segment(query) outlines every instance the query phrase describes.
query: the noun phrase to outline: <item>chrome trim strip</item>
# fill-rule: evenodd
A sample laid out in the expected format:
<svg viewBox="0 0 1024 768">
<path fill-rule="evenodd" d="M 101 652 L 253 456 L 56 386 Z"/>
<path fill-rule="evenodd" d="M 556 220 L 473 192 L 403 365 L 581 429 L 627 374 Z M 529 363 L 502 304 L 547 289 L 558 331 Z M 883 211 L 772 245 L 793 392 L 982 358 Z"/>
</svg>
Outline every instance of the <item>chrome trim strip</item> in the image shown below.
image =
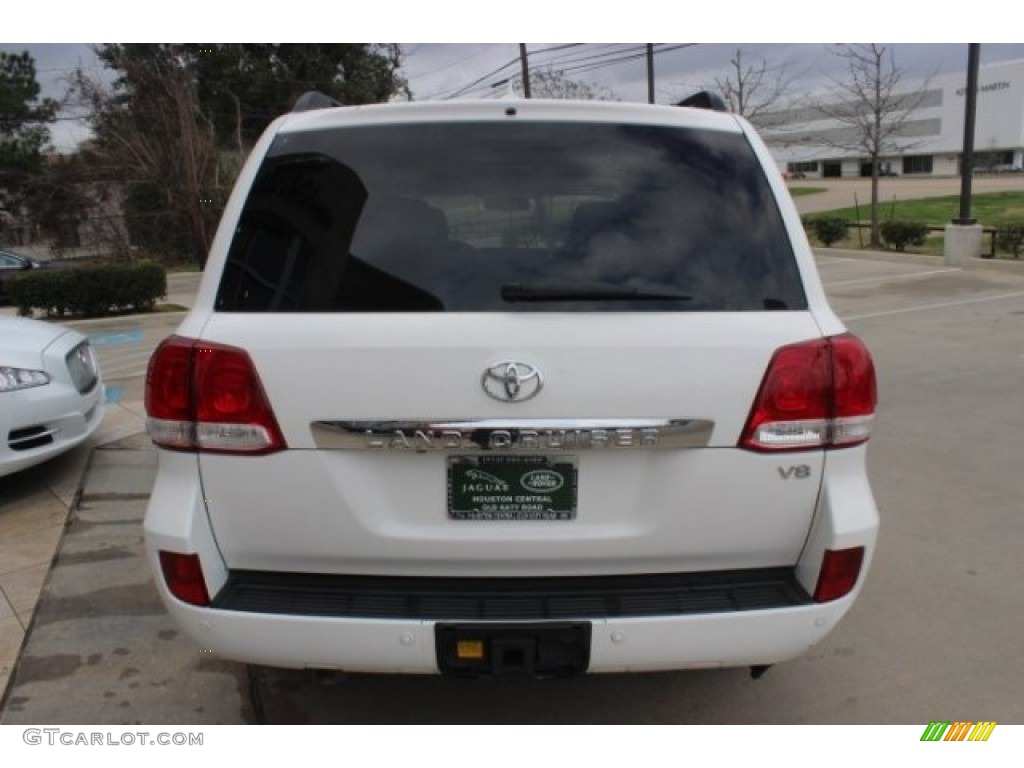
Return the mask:
<svg viewBox="0 0 1024 768">
<path fill-rule="evenodd" d="M 351 420 L 323 420 L 310 423 L 313 438 L 317 448 L 335 450 L 368 450 L 422 453 L 440 451 L 467 453 L 490 452 L 559 452 L 598 449 L 681 449 L 706 447 L 715 424 L 712 420 L 685 419 L 450 419 L 417 421 Z"/>
</svg>

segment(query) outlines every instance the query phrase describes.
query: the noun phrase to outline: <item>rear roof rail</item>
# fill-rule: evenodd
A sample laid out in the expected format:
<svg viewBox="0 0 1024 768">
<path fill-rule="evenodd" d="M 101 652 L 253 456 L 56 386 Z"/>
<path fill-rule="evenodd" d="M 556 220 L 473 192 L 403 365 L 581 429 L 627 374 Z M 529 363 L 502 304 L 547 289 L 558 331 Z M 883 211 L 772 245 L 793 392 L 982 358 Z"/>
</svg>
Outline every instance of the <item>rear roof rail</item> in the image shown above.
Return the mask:
<svg viewBox="0 0 1024 768">
<path fill-rule="evenodd" d="M 292 112 L 302 112 L 328 108 L 345 106 L 341 102 L 319 91 L 308 91 L 299 97 L 292 109 Z"/>
<path fill-rule="evenodd" d="M 720 94 L 712 91 L 700 91 L 684 99 L 676 104 L 675 106 L 700 108 L 723 112 L 728 112 L 730 111 L 728 106 Z"/>
</svg>

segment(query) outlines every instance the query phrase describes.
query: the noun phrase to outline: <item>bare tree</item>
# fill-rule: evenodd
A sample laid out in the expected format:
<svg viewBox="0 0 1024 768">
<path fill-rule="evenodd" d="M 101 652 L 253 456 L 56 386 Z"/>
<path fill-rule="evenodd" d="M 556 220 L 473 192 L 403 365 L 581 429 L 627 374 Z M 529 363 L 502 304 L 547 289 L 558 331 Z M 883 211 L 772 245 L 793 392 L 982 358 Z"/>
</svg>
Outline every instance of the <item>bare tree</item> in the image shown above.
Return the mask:
<svg viewBox="0 0 1024 768">
<path fill-rule="evenodd" d="M 550 99 L 574 99 L 615 101 L 619 100 L 618 95 L 609 88 L 584 81 L 572 79 L 562 71 L 549 68 L 531 72 L 530 77 L 531 94 L 532 98 Z M 516 94 L 523 94 L 522 79 L 518 79 L 512 84 Z"/>
<path fill-rule="evenodd" d="M 80 70 L 72 76 L 71 97 L 89 107 L 95 136 L 89 152 L 97 180 L 124 187 L 126 222 L 134 240 L 169 259 L 188 257 L 203 265 L 217 219 L 211 201 L 223 193 L 213 125 L 200 110 L 193 80 L 180 50 L 175 47 L 150 47 L 145 57 L 128 55 L 121 47 L 110 46 L 104 54 L 121 75 L 113 90 Z"/>
<path fill-rule="evenodd" d="M 744 63 L 741 49 L 737 48 L 730 62 L 731 68 L 730 73 L 724 79 L 716 78 L 715 84 L 732 112 L 743 116 L 758 128 L 770 127 L 773 123 L 772 114 L 778 112 L 794 79 L 786 63 L 772 68 L 763 57 L 758 64 Z"/>
<path fill-rule="evenodd" d="M 878 186 L 881 157 L 912 147 L 920 141 L 912 138 L 909 125 L 912 114 L 922 103 L 928 82 L 913 90 L 908 90 L 905 85 L 906 73 L 896 66 L 892 48 L 877 44 L 838 45 L 833 53 L 845 62 L 846 70 L 843 79 L 831 78 L 835 91 L 828 95 L 829 102 L 821 101 L 814 105 L 815 111 L 841 124 L 840 129 L 820 133 L 820 143 L 840 149 L 855 152 L 868 159 L 871 166 L 871 227 L 870 246 L 880 246 L 878 207 Z"/>
<path fill-rule="evenodd" d="M 72 76 L 72 96 L 88 112 L 94 138 L 91 143 L 92 173 L 110 189 L 117 188 L 132 243 L 169 260 L 188 257 L 203 265 L 220 214 L 245 154 L 275 115 L 288 110 L 302 91 L 319 90 L 352 105 L 385 100 L 406 87 L 398 72 L 400 53 L 398 46 L 342 43 L 316 44 L 227 43 L 215 44 L 132 44 L 100 44 L 94 52 L 116 78 L 111 86 L 81 70 Z"/>
</svg>

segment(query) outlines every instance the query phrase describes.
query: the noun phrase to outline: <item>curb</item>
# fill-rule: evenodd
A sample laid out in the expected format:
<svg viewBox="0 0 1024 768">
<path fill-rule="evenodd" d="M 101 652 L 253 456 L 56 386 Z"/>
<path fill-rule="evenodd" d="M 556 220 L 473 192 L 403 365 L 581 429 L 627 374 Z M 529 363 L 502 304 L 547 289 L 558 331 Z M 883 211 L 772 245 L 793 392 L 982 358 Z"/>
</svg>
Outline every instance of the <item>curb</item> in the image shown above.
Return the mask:
<svg viewBox="0 0 1024 768">
<path fill-rule="evenodd" d="M 884 251 L 835 248 L 812 247 L 815 256 L 841 258 L 855 260 L 876 261 L 899 264 L 915 264 L 933 266 L 948 266 L 953 269 L 958 268 L 982 271 L 991 270 L 1004 272 L 1024 274 L 1024 259 L 1013 260 L 1001 259 L 972 258 L 959 265 L 946 265 L 943 257 L 926 254 L 902 253 Z"/>
<path fill-rule="evenodd" d="M 88 473 L 93 461 L 94 452 L 101 446 L 94 445 L 89 448 L 89 453 L 83 465 L 70 503 L 67 505 L 61 532 L 47 566 L 47 572 L 31 614 L 4 688 L 0 693 L 0 725 L 3 721 L 2 716 L 6 710 L 17 679 L 23 654 L 28 644 L 29 638 L 35 625 L 38 605 L 50 582 L 52 576 L 54 565 L 58 557 L 74 511 L 80 503 Z"/>
<path fill-rule="evenodd" d="M 119 315 L 112 317 L 72 319 L 62 318 L 49 318 L 51 320 L 70 327 L 76 327 L 82 325 L 100 325 L 106 323 L 116 324 L 128 320 L 135 320 L 141 318 L 149 318 L 182 315 L 186 314 L 190 309 L 156 312 Z M 44 318 L 36 318 L 42 320 Z"/>
</svg>

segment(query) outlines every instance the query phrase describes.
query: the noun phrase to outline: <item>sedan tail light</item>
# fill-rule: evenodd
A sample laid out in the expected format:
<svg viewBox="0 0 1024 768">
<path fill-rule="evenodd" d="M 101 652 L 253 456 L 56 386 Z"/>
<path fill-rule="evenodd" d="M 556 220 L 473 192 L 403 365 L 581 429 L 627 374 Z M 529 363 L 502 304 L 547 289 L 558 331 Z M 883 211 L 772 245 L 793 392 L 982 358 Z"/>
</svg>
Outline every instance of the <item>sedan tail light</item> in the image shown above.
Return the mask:
<svg viewBox="0 0 1024 768">
<path fill-rule="evenodd" d="M 165 448 L 241 454 L 265 454 L 284 449 L 286 445 L 256 371 L 248 354 L 240 348 L 172 336 L 158 347 L 150 360 L 146 384 L 147 429 L 155 444 Z"/>
<path fill-rule="evenodd" d="M 740 448 L 770 452 L 845 447 L 862 443 L 869 438 L 877 398 L 874 368 L 870 355 L 861 341 L 850 333 L 778 348 L 769 364 L 740 440 Z"/>
</svg>

